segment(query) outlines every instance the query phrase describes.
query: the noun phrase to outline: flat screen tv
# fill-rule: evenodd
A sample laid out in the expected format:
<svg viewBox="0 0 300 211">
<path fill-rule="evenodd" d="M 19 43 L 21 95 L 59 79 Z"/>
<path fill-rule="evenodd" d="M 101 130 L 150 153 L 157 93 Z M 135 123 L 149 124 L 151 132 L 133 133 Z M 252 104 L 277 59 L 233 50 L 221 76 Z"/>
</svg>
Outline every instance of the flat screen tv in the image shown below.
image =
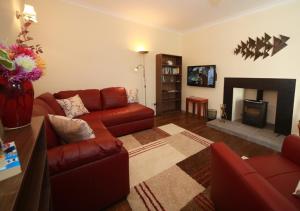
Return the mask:
<svg viewBox="0 0 300 211">
<path fill-rule="evenodd" d="M 208 87 L 213 88 L 215 87 L 216 77 L 217 77 L 216 72 L 216 65 L 204 65 L 200 66 L 188 66 L 187 71 L 187 85 L 191 86 Z"/>
</svg>

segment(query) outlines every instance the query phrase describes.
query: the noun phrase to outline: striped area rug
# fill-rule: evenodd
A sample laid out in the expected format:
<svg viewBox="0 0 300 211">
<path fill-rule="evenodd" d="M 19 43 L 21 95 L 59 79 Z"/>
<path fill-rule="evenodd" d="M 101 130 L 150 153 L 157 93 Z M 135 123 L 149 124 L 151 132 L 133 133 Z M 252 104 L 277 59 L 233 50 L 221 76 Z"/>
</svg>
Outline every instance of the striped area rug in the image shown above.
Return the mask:
<svg viewBox="0 0 300 211">
<path fill-rule="evenodd" d="M 132 210 L 142 211 L 147 210 L 214 210 L 213 204 L 209 198 L 210 170 L 210 161 L 209 146 L 213 142 L 174 124 L 168 124 L 163 126 L 143 131 L 125 136 L 119 138 L 123 143 L 129 153 L 130 179 L 130 185 L 131 189 L 127 200 Z"/>
</svg>

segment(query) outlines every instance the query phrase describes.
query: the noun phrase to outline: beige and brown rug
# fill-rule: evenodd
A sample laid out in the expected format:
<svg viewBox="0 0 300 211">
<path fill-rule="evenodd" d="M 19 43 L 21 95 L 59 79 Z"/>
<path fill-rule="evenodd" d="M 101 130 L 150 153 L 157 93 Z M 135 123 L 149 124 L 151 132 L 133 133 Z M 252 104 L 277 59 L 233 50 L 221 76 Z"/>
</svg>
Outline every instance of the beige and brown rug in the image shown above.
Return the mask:
<svg viewBox="0 0 300 211">
<path fill-rule="evenodd" d="M 207 196 L 207 187 L 209 187 L 210 174 L 209 163 L 209 146 L 213 142 L 174 124 L 168 124 L 163 126 L 143 131 L 125 136 L 119 138 L 124 144 L 129 153 L 130 179 L 130 185 L 131 189 L 127 200 L 133 210 L 143 211 L 144 210 L 214 210 L 213 205 Z"/>
</svg>

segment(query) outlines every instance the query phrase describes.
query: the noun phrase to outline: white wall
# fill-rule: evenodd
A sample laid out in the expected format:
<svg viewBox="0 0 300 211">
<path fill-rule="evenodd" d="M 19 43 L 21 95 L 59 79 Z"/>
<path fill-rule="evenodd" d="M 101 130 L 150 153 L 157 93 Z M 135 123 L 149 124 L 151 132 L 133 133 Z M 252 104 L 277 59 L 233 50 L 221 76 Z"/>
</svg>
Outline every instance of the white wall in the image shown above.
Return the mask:
<svg viewBox="0 0 300 211">
<path fill-rule="evenodd" d="M 232 107 L 232 121 L 238 120 L 242 119 L 243 107 L 243 101 L 245 98 L 245 89 L 241 88 L 233 88 L 233 92 Z"/>
<path fill-rule="evenodd" d="M 140 56 L 135 51 L 137 46 L 142 44 L 151 52 L 146 57 L 147 97 L 147 104 L 152 108 L 155 101 L 155 55 L 161 53 L 180 54 L 181 50 L 181 36 L 174 32 L 167 31 L 138 24 L 103 14 L 96 10 L 85 8 L 62 1 L 58 0 L 31 0 L 30 3 L 35 7 L 38 17 L 38 23 L 33 26 L 31 31 L 36 43 L 40 43 L 44 50 L 43 58 L 45 58 L 47 66 L 46 72 L 43 78 L 34 83 L 35 91 L 36 95 L 46 92 L 53 92 L 61 90 L 95 88 L 101 88 L 113 86 L 123 86 L 129 89 L 139 88 L 139 94 L 140 102 L 144 102 L 142 73 L 137 73 L 133 71 L 134 67 L 140 63 Z"/>
<path fill-rule="evenodd" d="M 223 95 L 224 77 L 241 77 L 264 78 L 288 78 L 297 79 L 294 108 L 293 121 L 293 132 L 297 134 L 297 124 L 300 117 L 300 95 L 299 82 L 300 76 L 299 72 L 300 64 L 299 54 L 300 44 L 300 29 L 299 25 L 300 15 L 300 1 L 294 1 L 291 3 L 276 7 L 269 10 L 242 17 L 210 27 L 200 29 L 184 34 L 182 43 L 183 49 L 183 58 L 184 64 L 183 81 L 186 82 L 186 66 L 191 65 L 217 64 L 218 79 L 216 83 L 216 88 L 207 88 L 189 87 L 183 82 L 183 99 L 187 96 L 191 95 L 209 98 L 209 108 L 218 109 L 218 114 L 220 114 L 219 107 L 223 100 Z M 274 56 L 254 61 L 250 59 L 245 60 L 239 55 L 234 55 L 233 51 L 242 40 L 246 40 L 250 37 L 254 38 L 264 35 L 265 32 L 271 35 L 277 36 L 281 34 L 289 36 L 288 46 Z M 185 109 L 185 101 L 183 100 L 182 108 Z"/>
<path fill-rule="evenodd" d="M 7 45 L 10 45 L 14 43 L 20 30 L 20 23 L 18 19 L 16 17 L 16 10 L 21 11 L 23 10 L 24 0 L 1 0 L 0 3 L 0 25 L 1 29 L 0 38 L 0 43 Z"/>
</svg>

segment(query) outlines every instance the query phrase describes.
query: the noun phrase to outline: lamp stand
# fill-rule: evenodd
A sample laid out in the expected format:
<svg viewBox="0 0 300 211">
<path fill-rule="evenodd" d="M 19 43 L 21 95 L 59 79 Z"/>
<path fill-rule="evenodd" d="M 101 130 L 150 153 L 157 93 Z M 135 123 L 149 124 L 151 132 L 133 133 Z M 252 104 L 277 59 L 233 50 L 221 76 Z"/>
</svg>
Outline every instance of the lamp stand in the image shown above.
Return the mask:
<svg viewBox="0 0 300 211">
<path fill-rule="evenodd" d="M 149 51 L 138 51 L 139 55 L 140 53 L 142 57 L 142 65 L 141 65 L 143 68 L 143 74 L 144 90 L 144 101 L 146 107 L 147 105 L 147 89 L 146 80 L 146 76 L 145 61 L 145 54 L 149 53 L 147 52 Z"/>
<path fill-rule="evenodd" d="M 144 87 L 144 96 L 145 106 L 147 106 L 147 93 L 146 80 L 145 65 L 145 56 L 143 53 L 142 57 L 143 55 L 143 73 Z"/>
</svg>

